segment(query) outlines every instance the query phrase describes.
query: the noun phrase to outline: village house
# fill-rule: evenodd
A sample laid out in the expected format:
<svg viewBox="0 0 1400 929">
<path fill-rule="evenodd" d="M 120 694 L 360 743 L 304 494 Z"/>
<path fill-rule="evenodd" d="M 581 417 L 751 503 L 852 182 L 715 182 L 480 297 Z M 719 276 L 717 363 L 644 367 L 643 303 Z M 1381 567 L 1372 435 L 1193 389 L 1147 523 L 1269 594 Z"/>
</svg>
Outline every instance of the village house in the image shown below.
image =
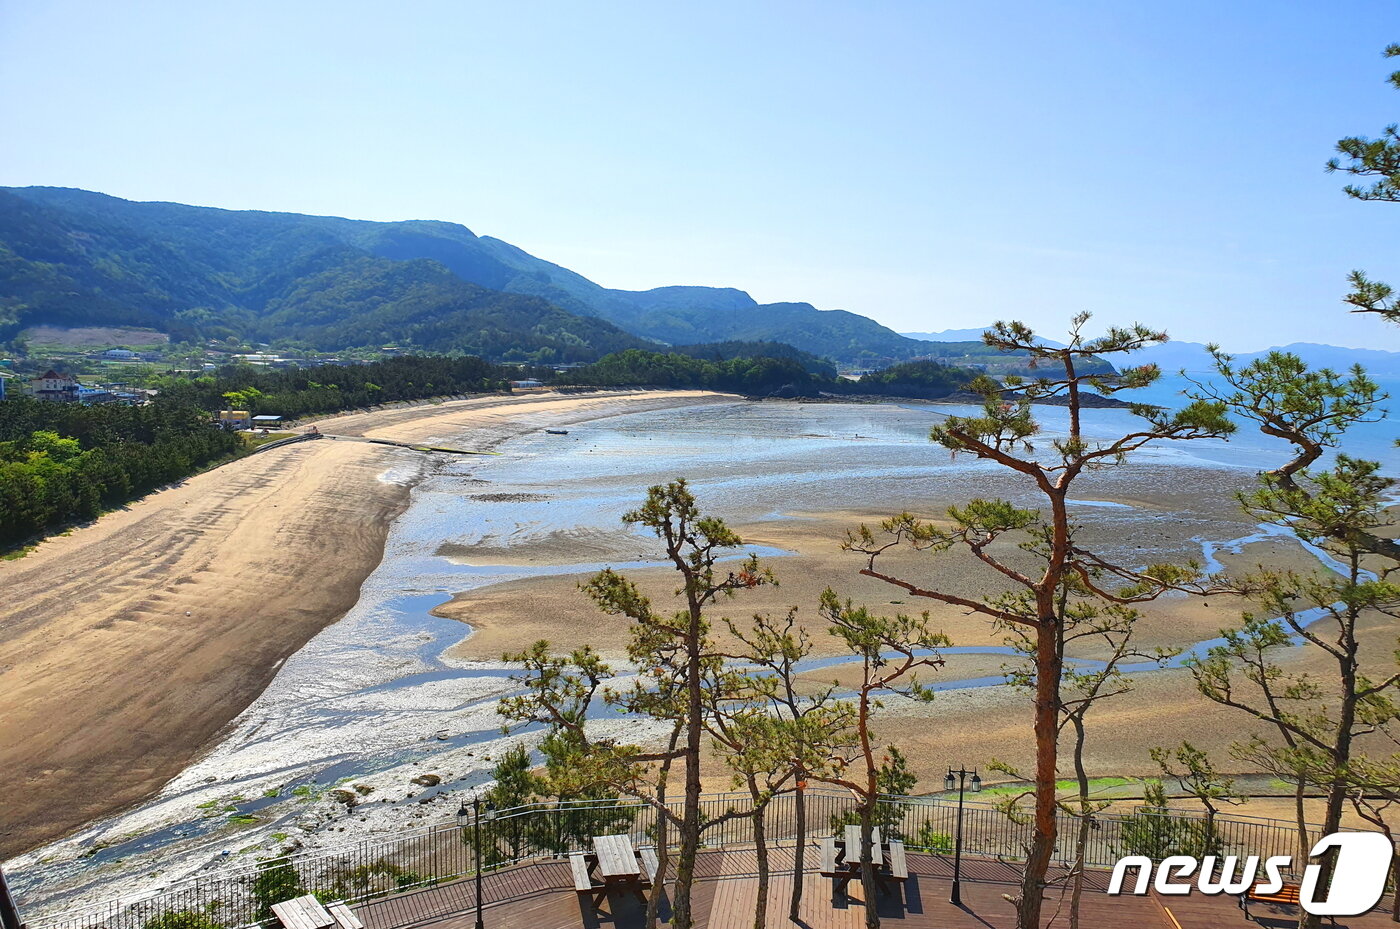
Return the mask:
<svg viewBox="0 0 1400 929">
<path fill-rule="evenodd" d="M 219 425 L 226 430 L 243 430 L 251 427 L 251 415 L 249 411 L 243 410 L 220 410 L 219 415 Z"/>
<path fill-rule="evenodd" d="M 97 386 L 89 387 L 80 385 L 77 392 L 78 401 L 85 404 L 117 402 L 118 398 L 112 388 L 105 386 Z"/>
<path fill-rule="evenodd" d="M 60 374 L 50 369 L 30 383 L 33 395 L 38 399 L 50 401 L 69 402 L 76 402 L 79 397 L 80 384 L 76 378 L 68 374 Z"/>
</svg>

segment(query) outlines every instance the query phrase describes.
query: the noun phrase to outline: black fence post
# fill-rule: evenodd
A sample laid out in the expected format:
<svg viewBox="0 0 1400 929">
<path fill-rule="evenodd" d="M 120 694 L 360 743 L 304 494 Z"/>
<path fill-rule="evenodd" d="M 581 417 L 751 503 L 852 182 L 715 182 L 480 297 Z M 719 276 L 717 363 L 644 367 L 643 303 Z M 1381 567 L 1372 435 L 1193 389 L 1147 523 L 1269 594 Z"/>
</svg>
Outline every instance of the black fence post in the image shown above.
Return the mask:
<svg viewBox="0 0 1400 929">
<path fill-rule="evenodd" d="M 11 894 L 4 876 L 3 869 L 0 869 L 0 929 L 23 929 L 24 925 L 21 921 L 17 907 Z"/>
<path fill-rule="evenodd" d="M 361 870 L 387 863 L 399 869 L 369 876 L 380 883 L 356 890 L 362 895 L 392 894 L 407 887 L 395 887 L 395 875 L 415 871 L 427 882 L 462 880 L 465 888 L 483 870 L 474 866 L 469 807 L 459 827 L 454 824 L 411 830 L 391 839 L 367 838 L 340 848 L 279 860 L 280 867 L 295 868 L 302 892 L 325 891 Z M 1029 827 L 990 805 L 967 802 L 950 801 L 927 798 L 880 798 L 882 811 L 898 810 L 910 848 L 959 857 L 958 853 L 1014 859 L 1022 857 Z M 27 897 L 32 929 L 139 929 L 154 915 L 165 911 L 200 910 L 216 899 L 226 904 L 219 921 L 228 925 L 248 925 L 257 902 L 246 887 L 267 865 L 185 880 L 133 905 L 115 901 L 56 914 L 40 913 Z M 659 846 L 669 843 L 665 821 L 652 806 L 620 798 L 609 801 L 561 801 L 518 808 L 509 831 L 520 843 L 511 858 L 554 856 L 582 847 L 590 833 L 599 831 L 630 832 L 638 842 L 651 838 Z M 1169 837 L 1173 824 L 1200 828 L 1201 816 L 1178 811 L 1160 813 L 1139 808 L 1135 811 L 1096 816 L 1085 865 L 1109 868 L 1118 855 L 1149 853 Z M 1213 819 L 1217 845 L 1236 854 L 1289 854 L 1297 840 L 1296 828 L 1284 822 L 1222 816 Z M 809 835 L 825 834 L 852 809 L 852 798 L 844 791 L 806 790 L 803 798 Z M 717 848 L 750 842 L 745 821 L 737 817 L 706 832 L 706 845 Z M 796 832 L 795 796 L 785 795 L 770 808 L 771 838 L 778 841 L 786 828 Z M 745 809 L 749 798 L 735 794 L 706 796 L 703 809 L 707 823 L 731 809 Z M 0 872 L 0 929 L 23 929 L 17 907 Z M 1067 836 L 1073 819 L 1061 814 L 1062 829 Z M 679 812 L 679 800 L 668 805 Z"/>
</svg>

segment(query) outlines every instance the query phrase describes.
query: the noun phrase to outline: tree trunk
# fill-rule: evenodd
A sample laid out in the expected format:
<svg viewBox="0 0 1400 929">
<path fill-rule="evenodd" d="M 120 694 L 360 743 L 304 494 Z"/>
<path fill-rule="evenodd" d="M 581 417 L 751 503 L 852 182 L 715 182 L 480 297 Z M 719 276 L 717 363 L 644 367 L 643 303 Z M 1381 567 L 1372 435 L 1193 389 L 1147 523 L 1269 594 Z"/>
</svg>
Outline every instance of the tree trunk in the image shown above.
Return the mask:
<svg viewBox="0 0 1400 929">
<path fill-rule="evenodd" d="M 1400 853 L 1393 855 L 1391 874 L 1391 879 L 1393 883 L 1391 889 L 1392 895 L 1391 920 L 1400 924 Z"/>
<path fill-rule="evenodd" d="M 1339 831 L 1342 809 L 1346 799 L 1346 783 L 1343 777 L 1336 777 L 1329 787 L 1326 809 L 1322 826 L 1322 835 L 1329 835 Z M 1336 859 L 1336 849 L 1332 849 L 1322 857 L 1320 872 L 1316 887 L 1319 893 L 1326 897 Z M 1322 924 L 1322 917 L 1301 911 L 1298 923 L 1299 929 L 1319 929 Z M 1300 866 L 1305 866 L 1308 859 L 1303 858 Z"/>
<path fill-rule="evenodd" d="M 1343 771 L 1345 764 L 1349 761 L 1353 727 L 1355 722 L 1355 696 L 1348 700 L 1344 700 L 1339 723 L 1333 763 L 1337 770 L 1329 786 L 1322 826 L 1322 835 L 1329 835 L 1339 831 L 1343 808 L 1346 802 L 1348 785 Z M 1318 891 L 1326 894 L 1332 877 L 1338 850 L 1331 849 L 1323 856 L 1317 886 Z M 1322 917 L 1311 914 L 1302 914 L 1299 921 L 1299 929 L 1320 929 Z M 1354 679 L 1346 684 L 1348 692 L 1355 695 L 1355 684 Z"/>
<path fill-rule="evenodd" d="M 765 929 L 768 900 L 769 872 L 769 861 L 766 834 L 766 804 L 759 806 L 759 798 L 756 791 L 751 791 L 755 804 L 753 819 L 753 828 L 757 866 L 757 896 L 754 929 Z"/>
<path fill-rule="evenodd" d="M 699 752 L 698 738 L 688 738 L 688 744 L 694 744 L 694 753 L 687 752 L 687 763 L 675 891 L 673 924 L 676 929 L 694 929 L 691 913 L 691 893 L 699 847 L 700 817 L 700 784 L 698 758 Z M 692 726 L 693 735 L 698 736 L 700 729 Z"/>
<path fill-rule="evenodd" d="M 670 863 L 668 832 L 669 821 L 667 800 L 669 776 L 674 760 L 674 752 L 680 732 L 679 727 L 673 727 L 668 746 L 668 756 L 661 764 L 657 781 L 657 800 L 656 839 L 658 855 L 658 866 L 651 892 L 648 896 L 645 916 L 644 929 L 657 929 L 660 903 L 664 895 L 664 886 Z"/>
<path fill-rule="evenodd" d="M 1294 800 L 1295 806 L 1295 821 L 1298 834 L 1298 856 L 1296 860 L 1300 863 L 1305 863 L 1311 846 L 1304 802 L 1305 798 L 1306 783 L 1300 777 L 1295 784 Z"/>
<path fill-rule="evenodd" d="M 1074 763 L 1078 789 L 1080 818 L 1076 837 L 1075 860 L 1069 915 L 1069 929 L 1079 929 L 1079 916 L 1083 887 L 1086 852 L 1090 829 L 1089 808 L 1089 781 L 1083 759 L 1085 740 L 1083 715 L 1073 715 L 1071 719 L 1075 730 Z"/>
<path fill-rule="evenodd" d="M 805 807 L 805 789 L 798 787 L 795 798 L 796 834 L 796 846 L 794 856 L 793 886 L 790 904 L 789 919 L 793 922 L 798 922 L 802 894 L 805 865 L 805 848 L 807 833 Z"/>
<path fill-rule="evenodd" d="M 1022 880 L 1017 923 L 1018 929 L 1039 929 L 1044 884 L 1056 843 L 1056 779 L 1059 701 L 1062 664 L 1059 654 L 1057 629 L 1058 623 L 1051 609 L 1046 609 L 1037 627 L 1034 731 L 1036 743 L 1035 801 L 1033 835 Z"/>
<path fill-rule="evenodd" d="M 673 919 L 674 929 L 693 929 L 691 906 L 691 893 L 700 838 L 700 807 L 701 785 L 700 765 L 703 727 L 702 723 L 703 701 L 701 657 L 700 653 L 701 615 L 698 605 L 692 604 L 690 610 L 686 684 L 687 702 L 684 797 Z"/>
<path fill-rule="evenodd" d="M 873 860 L 873 824 L 876 795 L 872 794 L 865 798 L 861 811 L 861 824 L 860 863 L 862 890 L 865 904 L 865 924 L 868 929 L 879 929 L 880 923 L 878 909 L 877 890 Z"/>
<path fill-rule="evenodd" d="M 667 837 L 667 821 L 665 815 L 658 815 L 656 836 L 657 840 L 658 866 L 647 901 L 645 916 L 644 929 L 658 929 L 660 903 L 664 893 L 664 886 L 670 862 Z"/>
<path fill-rule="evenodd" d="M 1348 607 L 1342 618 L 1342 655 L 1340 659 L 1340 703 L 1334 743 L 1329 761 L 1332 768 L 1322 826 L 1322 835 L 1331 835 L 1339 830 L 1348 790 L 1347 767 L 1351 760 L 1351 750 L 1356 722 L 1358 680 L 1356 659 L 1358 644 L 1355 633 L 1360 611 Z M 1326 894 L 1329 888 L 1338 852 L 1334 847 L 1323 856 L 1316 889 Z M 1304 913 L 1299 920 L 1299 929 L 1319 929 L 1322 921 L 1320 916 Z M 1350 583 L 1355 586 L 1360 580 L 1359 556 L 1353 551 L 1350 562 Z"/>
</svg>

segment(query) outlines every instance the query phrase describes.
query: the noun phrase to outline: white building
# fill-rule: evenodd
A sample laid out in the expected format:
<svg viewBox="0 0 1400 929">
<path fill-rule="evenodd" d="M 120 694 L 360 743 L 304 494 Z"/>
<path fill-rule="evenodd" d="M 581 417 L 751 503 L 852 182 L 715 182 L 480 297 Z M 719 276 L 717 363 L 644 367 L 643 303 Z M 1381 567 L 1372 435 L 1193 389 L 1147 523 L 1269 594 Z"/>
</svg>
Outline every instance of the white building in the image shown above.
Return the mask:
<svg viewBox="0 0 1400 929">
<path fill-rule="evenodd" d="M 51 368 L 31 383 L 35 398 L 44 400 L 68 402 L 78 401 L 79 383 L 76 378 L 71 375 L 58 373 Z"/>
</svg>

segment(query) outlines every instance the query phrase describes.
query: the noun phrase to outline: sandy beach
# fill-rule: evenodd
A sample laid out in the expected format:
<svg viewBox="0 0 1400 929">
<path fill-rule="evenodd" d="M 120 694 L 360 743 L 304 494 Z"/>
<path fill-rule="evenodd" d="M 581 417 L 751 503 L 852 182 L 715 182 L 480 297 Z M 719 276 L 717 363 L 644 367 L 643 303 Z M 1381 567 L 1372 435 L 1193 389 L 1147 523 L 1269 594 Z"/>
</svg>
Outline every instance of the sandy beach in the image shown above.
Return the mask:
<svg viewBox="0 0 1400 929">
<path fill-rule="evenodd" d="M 0 765 L 6 774 L 6 815 L 0 823 L 0 859 L 35 846 L 149 796 L 184 768 L 264 689 L 282 662 L 357 602 L 362 581 L 378 565 L 390 523 L 406 504 L 412 482 L 437 462 L 431 455 L 363 443 L 325 440 L 270 450 L 204 473 L 50 541 L 18 560 L 0 563 L 6 599 L 0 619 Z M 437 438 L 483 450 L 519 433 L 628 410 L 701 402 L 714 397 L 696 392 L 631 392 L 564 396 L 486 397 L 345 415 L 319 421 L 322 433 L 419 442 Z"/>
</svg>

